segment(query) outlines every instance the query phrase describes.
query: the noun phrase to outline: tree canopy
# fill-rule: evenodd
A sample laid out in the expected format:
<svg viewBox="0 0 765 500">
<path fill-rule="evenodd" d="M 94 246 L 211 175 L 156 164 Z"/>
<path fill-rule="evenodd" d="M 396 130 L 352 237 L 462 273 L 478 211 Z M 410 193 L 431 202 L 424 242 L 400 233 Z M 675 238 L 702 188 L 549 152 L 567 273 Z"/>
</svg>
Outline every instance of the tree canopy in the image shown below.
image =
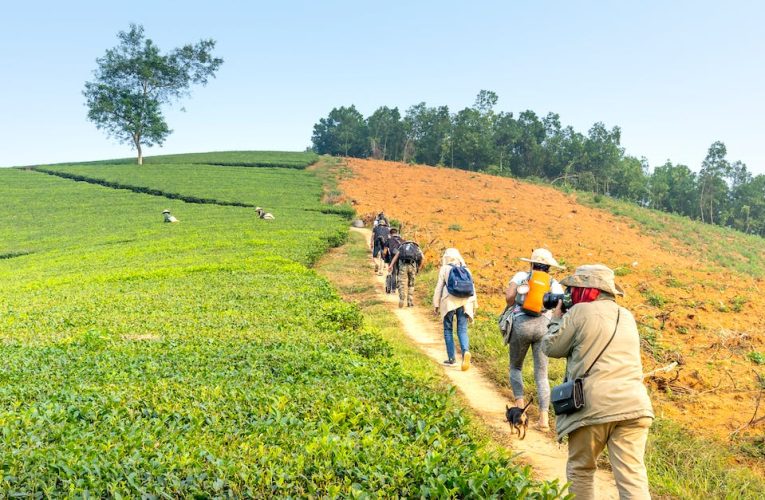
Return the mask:
<svg viewBox="0 0 765 500">
<path fill-rule="evenodd" d="M 97 60 L 97 68 L 94 72 L 95 79 L 85 83 L 84 95 L 88 109 L 88 118 L 109 135 L 121 142 L 130 144 L 136 149 L 138 165 L 143 163 L 142 146 L 162 145 L 171 132 L 162 112 L 162 107 L 189 95 L 191 84 L 200 84 L 204 87 L 224 61 L 211 55 L 216 43 L 213 39 L 202 40 L 195 44 L 188 44 L 163 55 L 152 40 L 145 37 L 143 26 L 131 24 L 128 31 L 118 32 L 119 45 L 106 51 L 105 55 Z"/>
<path fill-rule="evenodd" d="M 668 162 L 652 170 L 645 159 L 627 155 L 621 144 L 622 129 L 597 122 L 584 134 L 561 124 L 560 116 L 552 112 L 542 118 L 530 109 L 518 114 L 497 110 L 498 96 L 492 91 L 480 90 L 473 105 L 453 113 L 445 106 L 432 107 L 423 102 L 409 107 L 402 118 L 398 109 L 382 106 L 366 119 L 354 106 L 336 108 L 314 126 L 313 148 L 317 153 L 382 159 L 438 165 L 524 178 L 537 178 L 635 202 L 642 205 L 765 236 L 765 175 L 752 176 L 743 162 L 728 160 L 725 145 L 719 141 L 713 142 L 697 174 L 687 166 Z"/>
</svg>

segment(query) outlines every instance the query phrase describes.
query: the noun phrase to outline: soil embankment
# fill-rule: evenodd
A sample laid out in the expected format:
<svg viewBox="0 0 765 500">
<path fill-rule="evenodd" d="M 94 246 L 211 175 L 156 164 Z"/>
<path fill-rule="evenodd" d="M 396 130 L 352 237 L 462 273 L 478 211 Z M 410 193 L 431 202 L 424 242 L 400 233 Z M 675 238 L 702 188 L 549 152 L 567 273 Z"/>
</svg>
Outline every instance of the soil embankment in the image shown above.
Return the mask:
<svg viewBox="0 0 765 500">
<path fill-rule="evenodd" d="M 407 237 L 418 240 L 431 263 L 450 245 L 459 248 L 474 273 L 484 309 L 502 311 L 502 291 L 509 278 L 524 265 L 517 259 L 529 255 L 533 247 L 547 247 L 571 270 L 579 264 L 601 262 L 615 269 L 620 283 L 628 293 L 621 302 L 635 313 L 643 336 L 644 370 L 648 372 L 677 361 L 681 370 L 658 374 L 649 381 L 657 411 L 698 434 L 724 440 L 751 418 L 760 389 L 756 375 L 759 367 L 750 360 L 751 354 L 765 351 L 765 303 L 758 294 L 760 280 L 728 270 L 705 256 L 703 248 L 692 248 L 668 234 L 659 236 L 645 235 L 637 222 L 578 204 L 575 196 L 547 187 L 466 171 L 369 160 L 346 159 L 351 173 L 338 186 L 360 215 L 370 217 L 381 210 L 402 223 Z"/>
</svg>

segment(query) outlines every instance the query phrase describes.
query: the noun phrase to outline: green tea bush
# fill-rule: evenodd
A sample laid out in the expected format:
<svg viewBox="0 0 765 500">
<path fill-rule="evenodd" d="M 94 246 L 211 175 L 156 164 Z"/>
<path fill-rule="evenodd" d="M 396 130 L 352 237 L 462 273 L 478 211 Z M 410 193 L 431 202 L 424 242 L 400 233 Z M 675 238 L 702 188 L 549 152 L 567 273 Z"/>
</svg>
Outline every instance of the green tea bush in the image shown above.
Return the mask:
<svg viewBox="0 0 765 500">
<path fill-rule="evenodd" d="M 218 152 L 179 154 L 149 156 L 144 158 L 144 164 L 172 164 L 176 163 L 191 164 L 202 164 L 224 166 L 269 167 L 291 168 L 302 169 L 316 162 L 319 157 L 316 153 L 308 152 L 251 151 L 228 151 L 226 152 Z M 136 164 L 135 157 L 121 159 L 72 163 L 63 163 L 58 165 L 76 165 L 80 164 L 93 165 L 124 164 Z"/>
<path fill-rule="evenodd" d="M 488 451 L 467 431 L 466 416 L 455 407 L 453 395 L 435 383 L 424 384 L 392 356 L 389 344 L 365 323 L 357 307 L 342 301 L 328 282 L 306 266 L 348 235 L 345 218 L 320 212 L 321 187 L 309 172 L 299 170 L 180 165 L 65 167 L 96 179 L 227 202 L 262 204 L 277 213 L 276 221 L 261 221 L 249 208 L 194 203 L 85 183 L 25 170 L 0 170 L 0 255 L 14 255 L 0 260 L 0 459 L 2 497 L 143 498 L 236 498 L 346 496 L 373 497 L 505 497 L 552 498 L 560 495 L 560 485 L 535 481 L 504 454 Z M 168 207 L 181 222 L 164 225 L 160 212 Z"/>
</svg>

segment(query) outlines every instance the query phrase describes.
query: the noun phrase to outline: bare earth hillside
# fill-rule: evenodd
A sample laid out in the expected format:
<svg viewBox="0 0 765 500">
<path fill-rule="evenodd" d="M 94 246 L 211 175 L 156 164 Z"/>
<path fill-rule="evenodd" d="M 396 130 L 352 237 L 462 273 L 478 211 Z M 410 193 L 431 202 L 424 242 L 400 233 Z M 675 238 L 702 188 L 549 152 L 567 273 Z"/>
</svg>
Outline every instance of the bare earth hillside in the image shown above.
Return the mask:
<svg viewBox="0 0 765 500">
<path fill-rule="evenodd" d="M 351 172 L 338 186 L 360 214 L 369 218 L 381 210 L 402 223 L 405 236 L 419 241 L 431 263 L 449 246 L 460 248 L 475 276 L 483 307 L 501 312 L 503 305 L 502 290 L 513 273 L 527 268 L 518 257 L 528 257 L 534 247 L 547 247 L 572 271 L 578 264 L 603 263 L 616 270 L 617 280 L 627 292 L 621 302 L 635 314 L 643 339 L 645 373 L 677 361 L 679 368 L 647 378 L 658 413 L 677 421 L 698 434 L 724 439 L 751 420 L 763 384 L 756 376 L 765 370 L 750 354 L 763 352 L 765 301 L 761 298 L 762 280 L 733 272 L 704 257 L 704 248 L 692 248 L 670 235 L 646 236 L 635 221 L 578 204 L 575 197 L 547 187 L 466 171 L 351 158 L 346 160 Z M 762 433 L 761 425 L 743 429 L 741 433 Z M 765 401 L 759 411 L 765 414 Z"/>
</svg>

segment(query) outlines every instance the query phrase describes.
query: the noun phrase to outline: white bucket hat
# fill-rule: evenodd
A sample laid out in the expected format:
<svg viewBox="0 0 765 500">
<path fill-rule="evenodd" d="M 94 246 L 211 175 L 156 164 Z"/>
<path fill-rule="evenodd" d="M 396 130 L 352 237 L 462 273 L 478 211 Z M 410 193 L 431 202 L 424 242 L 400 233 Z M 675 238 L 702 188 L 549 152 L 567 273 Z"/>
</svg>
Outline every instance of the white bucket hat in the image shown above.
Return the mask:
<svg viewBox="0 0 765 500">
<path fill-rule="evenodd" d="M 593 265 L 583 265 L 576 268 L 574 275 L 567 277 L 560 281 L 561 285 L 585 288 L 596 288 L 614 295 L 624 295 L 623 289 L 615 283 L 614 276 L 614 272 L 606 266 L 601 264 L 595 264 Z"/>
<path fill-rule="evenodd" d="M 522 261 L 541 264 L 556 267 L 561 269 L 565 269 L 565 267 L 558 264 L 558 263 L 553 257 L 552 253 L 547 249 L 543 248 L 540 248 L 533 250 L 531 258 L 520 258 Z"/>
</svg>

